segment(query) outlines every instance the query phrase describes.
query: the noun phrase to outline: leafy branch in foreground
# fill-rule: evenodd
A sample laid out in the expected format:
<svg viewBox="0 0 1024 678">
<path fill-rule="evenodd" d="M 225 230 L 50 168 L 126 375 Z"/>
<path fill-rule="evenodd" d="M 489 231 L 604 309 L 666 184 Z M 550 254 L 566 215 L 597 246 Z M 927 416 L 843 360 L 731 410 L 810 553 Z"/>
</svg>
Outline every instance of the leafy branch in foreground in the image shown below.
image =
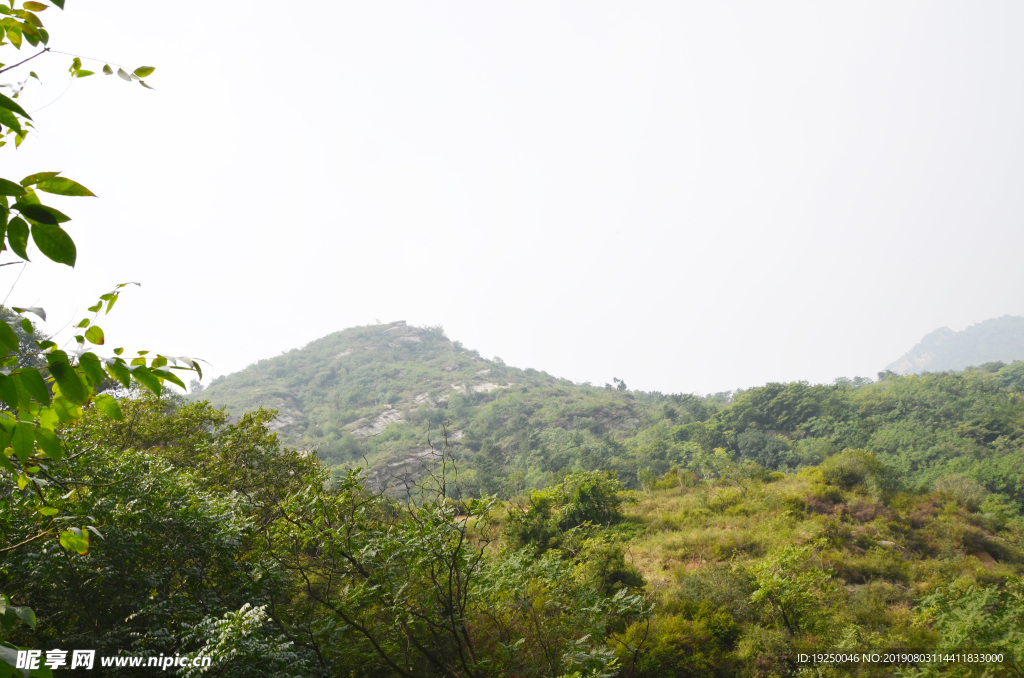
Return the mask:
<svg viewBox="0 0 1024 678">
<path fill-rule="evenodd" d="M 83 408 L 93 407 L 112 419 L 123 417 L 116 399 L 108 391 L 119 386 L 127 389 L 137 385 L 159 395 L 165 381 L 186 388 L 174 370 L 202 371 L 195 360 L 139 351 L 135 358 L 125 358 L 120 347 L 107 356 L 98 355 L 96 348 L 108 343 L 103 329 L 95 323 L 101 311 L 109 314 L 126 282 L 100 298 L 89 310 L 94 315 L 75 324 L 74 349 L 66 350 L 49 338 L 38 337 L 27 313 L 47 319 L 43 308 L 13 308 L 19 317 L 0 320 L 0 468 L 11 474 L 12 483 L 0 482 L 0 530 L 6 531 L 14 512 L 31 512 L 39 521 L 35 536 L 0 548 L 1 554 L 54 534 L 63 549 L 83 555 L 88 554 L 90 534 L 101 536 L 95 525 L 72 526 L 67 522 L 85 517 L 63 516 L 55 504 L 88 490 L 88 484 L 60 476 L 59 465 L 69 454 L 82 455 L 88 450 L 69 451 L 59 435 L 61 428 L 74 425 L 82 416 Z M 71 217 L 40 200 L 42 193 L 68 197 L 94 197 L 93 191 L 53 170 L 32 174 L 18 181 L 0 178 L 0 252 L 9 250 L 28 263 L 30 242 L 47 259 L 73 268 L 78 258 L 75 243 L 64 227 Z M 0 47 L 44 46 L 41 51 L 10 66 L 0 63 L 0 72 L 12 71 L 53 50 L 39 14 L 51 6 L 34 0 L 17 3 L 0 4 Z M 12 136 L 18 149 L 34 126 L 30 114 L 17 102 L 29 78 L 39 79 L 32 71 L 18 83 L 7 86 L 11 95 L 0 94 L 0 147 Z M 4 632 L 8 633 L 18 620 L 34 626 L 34 616 L 27 606 L 11 606 L 8 598 L 0 594 Z M 155 68 L 143 65 L 130 73 L 118 66 L 117 76 L 151 89 L 144 80 Z M 12 646 L 0 640 L 0 676 L 10 673 Z M 69 71 L 74 79 L 94 74 L 82 68 L 82 57 L 74 56 Z M 63 10 L 65 0 L 50 0 L 51 5 Z M 103 73 L 113 75 L 115 70 L 105 63 Z M 15 328 L 20 328 L 29 339 L 23 342 Z"/>
</svg>

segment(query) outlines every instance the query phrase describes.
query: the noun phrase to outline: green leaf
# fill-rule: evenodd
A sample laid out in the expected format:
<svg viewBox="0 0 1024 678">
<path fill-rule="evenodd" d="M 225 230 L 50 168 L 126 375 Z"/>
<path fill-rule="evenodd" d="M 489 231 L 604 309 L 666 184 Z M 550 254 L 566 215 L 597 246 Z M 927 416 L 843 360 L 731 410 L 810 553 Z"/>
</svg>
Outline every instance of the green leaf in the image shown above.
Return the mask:
<svg viewBox="0 0 1024 678">
<path fill-rule="evenodd" d="M 16 474 L 17 470 L 14 466 L 10 461 L 7 455 L 4 451 L 0 451 L 0 467 L 12 473 L 12 474 Z"/>
<path fill-rule="evenodd" d="M 83 405 L 88 399 L 89 391 L 78 372 L 67 361 L 66 357 L 62 360 L 51 360 L 54 354 L 47 355 L 50 371 L 58 385 L 60 393 L 71 403 L 78 406 Z"/>
<path fill-rule="evenodd" d="M 108 359 L 106 362 L 108 373 L 126 388 L 130 387 L 131 378 L 131 374 L 126 365 L 123 359 Z"/>
<path fill-rule="evenodd" d="M 96 304 L 96 305 L 88 307 L 87 311 L 94 312 L 99 312 L 102 308 L 102 302 L 100 302 Z"/>
<path fill-rule="evenodd" d="M 25 118 L 30 120 L 32 119 L 27 112 L 14 101 L 1 93 L 0 95 L 0 108 L 3 108 L 18 114 Z"/>
<path fill-rule="evenodd" d="M 27 223 L 20 217 L 15 217 L 9 222 L 7 232 L 7 238 L 11 248 L 18 256 L 27 261 L 29 260 L 26 250 L 29 236 L 29 228 Z"/>
<path fill-rule="evenodd" d="M 40 426 L 49 430 L 54 430 L 60 421 L 56 411 L 53 407 L 41 407 L 38 417 Z"/>
<path fill-rule="evenodd" d="M 82 413 L 80 408 L 71 403 L 68 399 L 62 396 L 58 396 L 53 399 L 53 409 L 61 423 L 72 423 L 76 421 L 80 418 Z"/>
<path fill-rule="evenodd" d="M 41 223 L 34 223 L 31 228 L 32 237 L 39 250 L 52 261 L 74 267 L 77 255 L 76 247 L 72 239 L 60 226 Z"/>
<path fill-rule="evenodd" d="M 54 507 L 39 507 L 39 513 L 45 516 L 53 516 L 58 514 L 59 510 Z"/>
<path fill-rule="evenodd" d="M 30 423 L 20 421 L 16 424 L 11 444 L 17 457 L 24 464 L 32 453 L 34 449 L 35 435 L 34 427 Z"/>
<path fill-rule="evenodd" d="M 144 81 L 143 80 L 139 80 L 139 84 L 145 88 L 152 90 L 155 90 Z"/>
<path fill-rule="evenodd" d="M 22 186 L 27 187 L 36 184 L 41 181 L 59 176 L 60 172 L 40 172 L 24 177 L 21 182 Z"/>
<path fill-rule="evenodd" d="M 30 11 L 37 12 L 45 11 L 48 7 L 48 6 L 33 0 L 29 0 L 23 3 L 23 8 Z"/>
<path fill-rule="evenodd" d="M 161 391 L 161 385 L 159 379 L 147 368 L 143 366 L 136 366 L 131 372 L 133 378 L 142 385 L 156 395 L 160 395 Z"/>
<path fill-rule="evenodd" d="M 153 369 L 154 374 L 161 378 L 168 380 L 182 388 L 187 390 L 184 383 L 174 374 L 170 370 L 170 368 Z"/>
<path fill-rule="evenodd" d="M 19 25 L 8 25 L 6 28 L 7 36 L 13 46 L 20 50 L 22 42 L 22 33 Z"/>
<path fill-rule="evenodd" d="M 142 66 L 137 68 L 133 71 L 134 75 L 140 78 L 144 78 L 149 76 L 155 71 L 155 67 L 147 66 Z"/>
<path fill-rule="evenodd" d="M 105 75 L 112 75 L 114 72 L 110 66 L 105 64 L 102 70 Z"/>
<path fill-rule="evenodd" d="M 50 0 L 54 5 L 63 10 L 64 8 L 65 0 Z"/>
<path fill-rule="evenodd" d="M 61 546 L 70 551 L 74 551 L 82 555 L 88 554 L 89 548 L 88 532 L 84 532 L 76 527 L 61 533 L 59 538 Z"/>
<path fill-rule="evenodd" d="M 86 373 L 88 379 L 95 387 L 99 388 L 105 380 L 106 375 L 103 370 L 100 360 L 94 353 L 86 352 L 80 356 L 79 361 L 80 365 Z"/>
<path fill-rule="evenodd" d="M 44 224 L 55 225 L 69 221 L 71 219 L 57 210 L 51 207 L 33 204 L 22 201 L 15 202 L 14 207 L 20 211 L 22 215 L 33 221 Z"/>
<path fill-rule="evenodd" d="M 28 405 L 27 398 L 27 392 L 24 387 L 20 382 L 20 377 L 13 375 L 9 375 L 0 384 L 0 399 L 5 403 L 13 410 L 18 410 L 22 409 Z"/>
<path fill-rule="evenodd" d="M 28 607 L 18 607 L 13 609 L 15 609 L 15 613 L 20 620 L 21 620 L 31 628 L 36 629 L 36 617 L 33 610 Z"/>
<path fill-rule="evenodd" d="M 26 318 L 21 318 L 20 323 L 24 331 L 30 336 L 32 335 L 35 329 L 30 320 Z"/>
<path fill-rule="evenodd" d="M 75 181 L 62 177 L 49 178 L 38 182 L 36 186 L 37 189 L 48 193 L 66 196 L 95 197 L 95 194 L 85 187 Z"/>
<path fill-rule="evenodd" d="M 0 179 L 0 195 L 19 197 L 25 194 L 24 188 L 13 182 L 4 179 Z"/>
<path fill-rule="evenodd" d="M 100 394 L 94 400 L 95 406 L 104 414 L 109 418 L 120 421 L 123 420 L 123 414 L 116 399 L 107 394 Z"/>
<path fill-rule="evenodd" d="M 23 386 L 30 396 L 42 405 L 46 406 L 50 404 L 50 394 L 44 379 L 38 371 L 30 368 L 21 368 L 15 372 L 20 378 Z"/>
<path fill-rule="evenodd" d="M 45 428 L 37 427 L 34 433 L 39 445 L 48 456 L 55 461 L 60 461 L 64 455 L 64 451 L 60 441 L 54 432 Z"/>
<path fill-rule="evenodd" d="M 90 76 L 94 74 L 94 71 L 84 70 L 79 70 L 75 72 L 75 77 L 82 78 Z"/>
<path fill-rule="evenodd" d="M 104 345 L 104 335 L 103 330 L 94 324 L 85 331 L 85 338 L 90 342 L 97 345 Z"/>
<path fill-rule="evenodd" d="M 23 133 L 23 129 L 18 119 L 8 110 L 0 108 L 0 124 L 14 130 L 19 133 Z"/>
<path fill-rule="evenodd" d="M 0 321 L 0 343 L 7 347 L 9 351 L 16 352 L 19 350 L 19 340 L 16 334 L 6 322 Z"/>
<path fill-rule="evenodd" d="M 118 68 L 117 75 L 123 79 L 129 82 L 131 82 L 131 76 L 121 68 Z"/>
</svg>

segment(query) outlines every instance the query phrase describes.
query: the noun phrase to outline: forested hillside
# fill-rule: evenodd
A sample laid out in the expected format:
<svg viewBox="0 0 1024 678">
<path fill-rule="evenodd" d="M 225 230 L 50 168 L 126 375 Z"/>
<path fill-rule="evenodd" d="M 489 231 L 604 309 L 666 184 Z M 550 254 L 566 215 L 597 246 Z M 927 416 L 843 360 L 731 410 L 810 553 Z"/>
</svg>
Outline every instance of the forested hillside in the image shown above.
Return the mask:
<svg viewBox="0 0 1024 678">
<path fill-rule="evenodd" d="M 957 333 L 946 327 L 940 328 L 928 334 L 915 346 L 898 360 L 889 365 L 887 369 L 898 374 L 905 374 L 959 370 L 996 361 L 1009 362 L 1024 359 L 1024 317 L 1007 315 L 999 318 L 993 318 L 971 326 Z"/>
<path fill-rule="evenodd" d="M 36 493 L 7 484 L 0 581 L 9 608 L 32 622 L 6 624 L 9 639 L 21 647 L 91 647 L 112 658 L 205 658 L 221 676 L 336 676 L 627 678 L 835 676 L 1011 676 L 1024 668 L 1024 362 L 922 376 L 839 379 L 832 385 L 772 384 L 712 397 L 635 392 L 622 383 L 594 388 L 485 360 L 434 330 L 395 324 L 344 331 L 254 366 L 188 398 L 118 389 L 118 417 L 87 407 L 76 424 L 61 427 L 67 457 L 42 459 L 46 505 L 35 510 Z M 796 658 L 817 652 L 980 653 L 1001 658 L 971 665 L 925 658 L 893 664 L 805 665 Z M 88 516 L 72 549 L 57 547 L 40 523 L 64 516 Z M 126 668 L 106 667 L 111 675 L 156 675 L 161 669 Z M 232 418 L 203 397 L 231 403 Z M 190 664 L 177 675 L 205 675 Z"/>
<path fill-rule="evenodd" d="M 771 384 L 741 392 L 704 397 L 631 391 L 623 384 L 599 386 L 574 384 L 531 369 L 523 370 L 484 358 L 447 338 L 439 328 L 417 328 L 395 323 L 344 330 L 215 382 L 196 396 L 224 406 L 235 416 L 258 406 L 279 410 L 275 427 L 287 445 L 315 450 L 328 465 L 338 468 L 368 464 L 373 473 L 396 475 L 418 470 L 429 453 L 428 430 L 434 443 L 441 439 L 443 422 L 449 422 L 448 439 L 463 467 L 463 483 L 468 492 L 508 497 L 526 489 L 547 486 L 573 470 L 613 470 L 629 487 L 637 487 L 643 478 L 680 468 L 701 474 L 717 448 L 770 470 L 792 471 L 816 464 L 846 448 L 869 449 L 909 480 L 926 485 L 950 473 L 968 473 L 1014 501 L 1024 499 L 1015 469 L 1024 460 L 1016 444 L 1024 414 L 1016 394 L 1024 385 L 1024 363 L 994 363 L 977 370 L 902 378 L 884 375 L 877 384 L 866 378 L 840 379 L 833 385 Z"/>
</svg>

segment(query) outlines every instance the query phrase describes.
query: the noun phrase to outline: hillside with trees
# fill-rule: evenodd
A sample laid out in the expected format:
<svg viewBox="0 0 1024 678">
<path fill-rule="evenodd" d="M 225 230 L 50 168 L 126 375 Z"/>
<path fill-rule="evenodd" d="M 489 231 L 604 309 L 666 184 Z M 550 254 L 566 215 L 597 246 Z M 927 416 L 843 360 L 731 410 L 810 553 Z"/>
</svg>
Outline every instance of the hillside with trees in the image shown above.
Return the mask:
<svg viewBox="0 0 1024 678">
<path fill-rule="evenodd" d="M 925 372 L 934 372 L 963 370 L 970 366 L 978 366 L 988 363 L 1024 360 L 1024 317 L 1007 315 L 972 325 L 959 332 L 955 332 L 947 327 L 940 328 L 928 334 L 914 347 L 898 360 L 889 365 L 886 369 L 897 374 L 919 374 Z"/>
<path fill-rule="evenodd" d="M 221 379 L 185 397 L 182 371 L 203 378 L 199 360 L 142 349 L 127 354 L 100 328 L 128 283 L 101 294 L 59 342 L 33 322 L 47 313 L 34 305 L 0 310 L 0 678 L 70 675 L 271 678 L 704 678 L 1024 676 L 1024 361 L 976 361 L 972 369 L 837 380 L 833 384 L 776 383 L 708 396 L 638 392 L 619 379 L 595 387 L 486 359 L 435 329 L 396 323 L 344 330 Z M 93 197 L 85 186 L 49 170 L 0 183 L 2 265 L 38 260 L 74 267 L 78 250 L 49 196 Z M 47 53 L 49 35 L 38 13 L 65 3 L 11 2 L 0 7 L 7 72 Z M 33 123 L 17 99 L 31 74 L 14 72 L 25 79 L 0 96 L 0 137 L 21 145 Z M 72 79 L 103 73 L 145 86 L 153 67 L 83 69 L 82 57 L 70 55 Z M 881 655 L 880 661 L 805 661 L 816 652 Z M 9 52 L 25 45 L 40 49 L 25 59 Z"/>
<path fill-rule="evenodd" d="M 744 391 L 706 396 L 632 391 L 622 381 L 602 386 L 574 383 L 534 370 L 511 367 L 450 341 L 439 328 L 415 328 L 400 322 L 341 331 L 217 381 L 196 395 L 236 416 L 258 406 L 279 411 L 273 427 L 287 446 L 315 451 L 327 465 L 339 469 L 360 465 L 377 474 L 394 478 L 417 470 L 446 433 L 452 452 L 462 465 L 462 483 L 471 493 L 507 496 L 552 484 L 571 471 L 614 470 L 628 487 L 639 487 L 644 477 L 660 476 L 676 467 L 700 474 L 716 448 L 772 471 L 790 472 L 818 464 L 843 449 L 868 449 L 906 478 L 925 485 L 952 473 L 969 473 L 1015 501 L 1024 499 L 1010 469 L 1022 460 L 1013 444 L 1019 430 L 1017 393 L 1024 383 L 1024 363 L 992 363 L 971 371 L 900 378 L 884 373 L 878 383 L 866 378 L 840 379 L 830 385 L 772 384 Z"/>
<path fill-rule="evenodd" d="M 776 383 L 712 397 L 635 392 L 621 382 L 594 388 L 484 359 L 433 329 L 394 324 L 347 330 L 249 368 L 187 398 L 133 384 L 104 392 L 119 404 L 116 418 L 94 405 L 58 428 L 66 455 L 40 459 L 45 482 L 36 495 L 6 480 L 0 579 L 11 620 L 4 628 L 8 648 L 88 647 L 125 663 L 105 666 L 110 675 L 154 675 L 165 670 L 128 663 L 183 656 L 208 661 L 222 676 L 543 676 L 554 678 L 725 676 L 1012 676 L 1024 666 L 1024 362 L 919 376 L 841 379 L 830 385 Z M 821 652 L 930 653 L 928 658 L 874 664 L 808 665 L 797 657 Z M 41 527 L 41 517 L 88 516 L 80 547 Z M 1001 659 L 971 664 L 933 658 L 969 651 Z M 206 675 L 190 665 L 175 667 L 181 676 Z M 264 406 L 287 404 L 286 419 Z M 24 326 L 21 342 L 40 341 Z M 204 396 L 232 401 L 230 410 Z"/>
</svg>

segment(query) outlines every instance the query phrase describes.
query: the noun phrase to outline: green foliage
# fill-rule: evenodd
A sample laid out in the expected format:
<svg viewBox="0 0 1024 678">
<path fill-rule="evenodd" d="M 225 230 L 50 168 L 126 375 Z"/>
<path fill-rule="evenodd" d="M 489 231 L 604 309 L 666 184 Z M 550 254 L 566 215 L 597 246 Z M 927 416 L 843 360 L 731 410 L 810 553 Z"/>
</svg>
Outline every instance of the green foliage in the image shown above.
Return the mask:
<svg viewBox="0 0 1024 678">
<path fill-rule="evenodd" d="M 555 677 L 577 671 L 585 675 L 614 675 L 617 663 L 612 647 L 631 641 L 630 637 L 620 635 L 628 625 L 649 617 L 650 609 L 641 596 L 621 590 L 609 597 L 595 591 L 570 563 L 551 552 L 538 557 L 531 548 L 507 554 L 486 571 L 481 580 L 481 593 L 473 627 L 481 641 L 481 649 L 491 657 L 492 675 L 534 675 Z"/>
<path fill-rule="evenodd" d="M 216 666 L 217 675 L 227 678 L 240 678 L 256 674 L 270 678 L 287 678 L 297 674 L 308 675 L 314 670 L 307 653 L 296 652 L 293 642 L 282 635 L 275 637 L 271 629 L 265 606 L 253 607 L 247 603 L 235 612 L 227 612 L 220 618 L 208 617 L 190 628 L 182 640 L 188 645 L 200 644 L 200 649 L 191 655 L 196 658 L 209 658 L 211 667 Z M 179 674 L 188 677 L 199 677 L 210 670 L 189 666 Z"/>
<path fill-rule="evenodd" d="M 119 383 L 125 388 L 140 385 L 158 394 L 165 381 L 182 386 L 180 378 L 170 370 L 182 369 L 200 372 L 197 361 L 160 355 L 148 359 L 144 350 L 129 364 L 117 348 L 111 357 L 101 358 L 92 347 L 106 344 L 105 332 L 94 322 L 105 303 L 108 314 L 125 284 L 104 295 L 90 310 L 95 315 L 76 324 L 76 350 L 65 351 L 49 338 L 38 337 L 25 314 L 32 313 L 46 320 L 43 308 L 12 308 L 20 317 L 15 318 L 4 308 L 0 322 L 0 397 L 5 411 L 0 412 L 0 467 L 12 480 L 0 480 L 0 493 L 18 493 L 20 497 L 0 503 L 0 515 L 7 524 L 18 519 L 5 514 L 15 506 L 37 518 L 37 534 L 7 548 L 50 536 L 65 550 L 83 556 L 90 552 L 90 531 L 98 535 L 96 526 L 57 522 L 69 520 L 86 521 L 73 515 L 58 515 L 55 498 L 71 479 L 58 480 L 66 471 L 60 466 L 68 451 L 58 432 L 78 420 L 90 405 L 116 419 L 121 413 L 112 397 L 100 393 Z M 0 178 L 0 251 L 9 251 L 28 263 L 30 243 L 48 260 L 74 268 L 77 261 L 77 247 L 64 227 L 72 218 L 41 200 L 46 194 L 69 197 L 95 197 L 88 188 L 51 170 L 30 175 L 18 181 Z M 0 48 L 20 50 L 24 44 L 43 49 L 9 66 L 0 65 L 0 72 L 11 71 L 48 52 L 49 35 L 39 14 L 50 6 L 30 0 L 20 4 L 12 0 L 0 10 Z M 0 147 L 12 139 L 19 148 L 35 125 L 31 117 L 17 101 L 34 72 L 30 72 L 19 82 L 2 85 L 11 95 L 0 94 Z M 82 69 L 82 59 L 74 56 L 70 70 L 73 77 L 85 77 L 93 73 Z M 149 87 L 141 78 L 153 72 L 151 67 L 138 68 L 134 79 Z M 53 5 L 63 10 L 63 0 L 53 1 Z"/>
<path fill-rule="evenodd" d="M 513 502 L 508 509 L 504 529 L 504 539 L 513 548 L 532 546 L 542 553 L 550 548 L 558 548 L 563 545 L 565 533 L 581 527 L 609 525 L 618 521 L 621 516 L 622 494 L 624 488 L 614 473 L 584 472 L 569 476 L 553 488 L 531 492 L 525 507 Z"/>
<path fill-rule="evenodd" d="M 941 653 L 956 652 L 969 647 L 972 652 L 1003 654 L 1002 666 L 980 667 L 958 666 L 942 672 L 938 665 L 924 668 L 914 674 L 924 676 L 940 675 L 963 676 L 1019 675 L 1024 672 L 1024 581 L 1016 577 L 1003 585 L 981 586 L 959 582 L 923 597 L 919 602 L 918 613 L 921 621 L 930 625 L 938 632 L 940 639 L 934 650 Z"/>
<path fill-rule="evenodd" d="M 625 670 L 639 678 L 674 678 L 681 676 L 708 678 L 733 675 L 737 665 L 732 653 L 741 634 L 741 627 L 725 608 L 716 609 L 705 603 L 692 606 L 683 613 L 659 615 L 650 623 L 636 624 L 629 629 L 619 651 Z M 633 647 L 643 648 L 640 652 L 628 652 Z"/>
<path fill-rule="evenodd" d="M 811 562 L 812 550 L 810 546 L 786 546 L 771 553 L 751 568 L 757 587 L 751 597 L 752 602 L 764 604 L 767 608 L 766 613 L 773 618 L 774 624 L 783 628 L 791 635 L 814 632 L 823 622 L 821 613 L 832 592 L 830 587 L 831 571 L 818 568 Z"/>
<path fill-rule="evenodd" d="M 69 492 L 48 502 L 63 516 L 88 515 L 94 526 L 67 529 L 89 545 L 68 555 L 53 536 L 38 538 L 40 520 L 24 511 L 8 510 L 0 527 L 4 543 L 29 542 L 4 554 L 0 584 L 15 600 L 30 601 L 41 622 L 32 630 L 16 630 L 11 639 L 29 647 L 91 647 L 107 655 L 129 654 L 146 656 L 203 650 L 225 662 L 226 675 L 243 675 L 249 665 L 274 668 L 280 661 L 252 662 L 251 651 L 269 647 L 295 669 L 311 659 L 308 652 L 289 646 L 263 622 L 240 635 L 220 626 L 225 619 L 241 623 L 256 613 L 237 612 L 270 603 L 282 590 L 282 575 L 273 562 L 259 560 L 255 530 L 272 516 L 268 505 L 303 482 L 295 474 L 310 473 L 310 460 L 277 447 L 261 413 L 232 426 L 207 404 L 191 404 L 139 394 L 122 402 L 124 421 L 112 420 L 89 408 L 65 439 L 74 452 L 62 463 L 59 481 Z M 1 499 L 14 510 L 25 498 L 10 492 Z M 261 491 L 252 491 L 261 479 L 273 483 Z"/>
<path fill-rule="evenodd" d="M 897 483 L 892 470 L 879 461 L 873 453 L 862 450 L 850 449 L 828 458 L 820 467 L 821 475 L 825 483 L 847 490 L 870 483 L 876 488 L 882 491 L 888 491 L 894 489 Z"/>
</svg>

